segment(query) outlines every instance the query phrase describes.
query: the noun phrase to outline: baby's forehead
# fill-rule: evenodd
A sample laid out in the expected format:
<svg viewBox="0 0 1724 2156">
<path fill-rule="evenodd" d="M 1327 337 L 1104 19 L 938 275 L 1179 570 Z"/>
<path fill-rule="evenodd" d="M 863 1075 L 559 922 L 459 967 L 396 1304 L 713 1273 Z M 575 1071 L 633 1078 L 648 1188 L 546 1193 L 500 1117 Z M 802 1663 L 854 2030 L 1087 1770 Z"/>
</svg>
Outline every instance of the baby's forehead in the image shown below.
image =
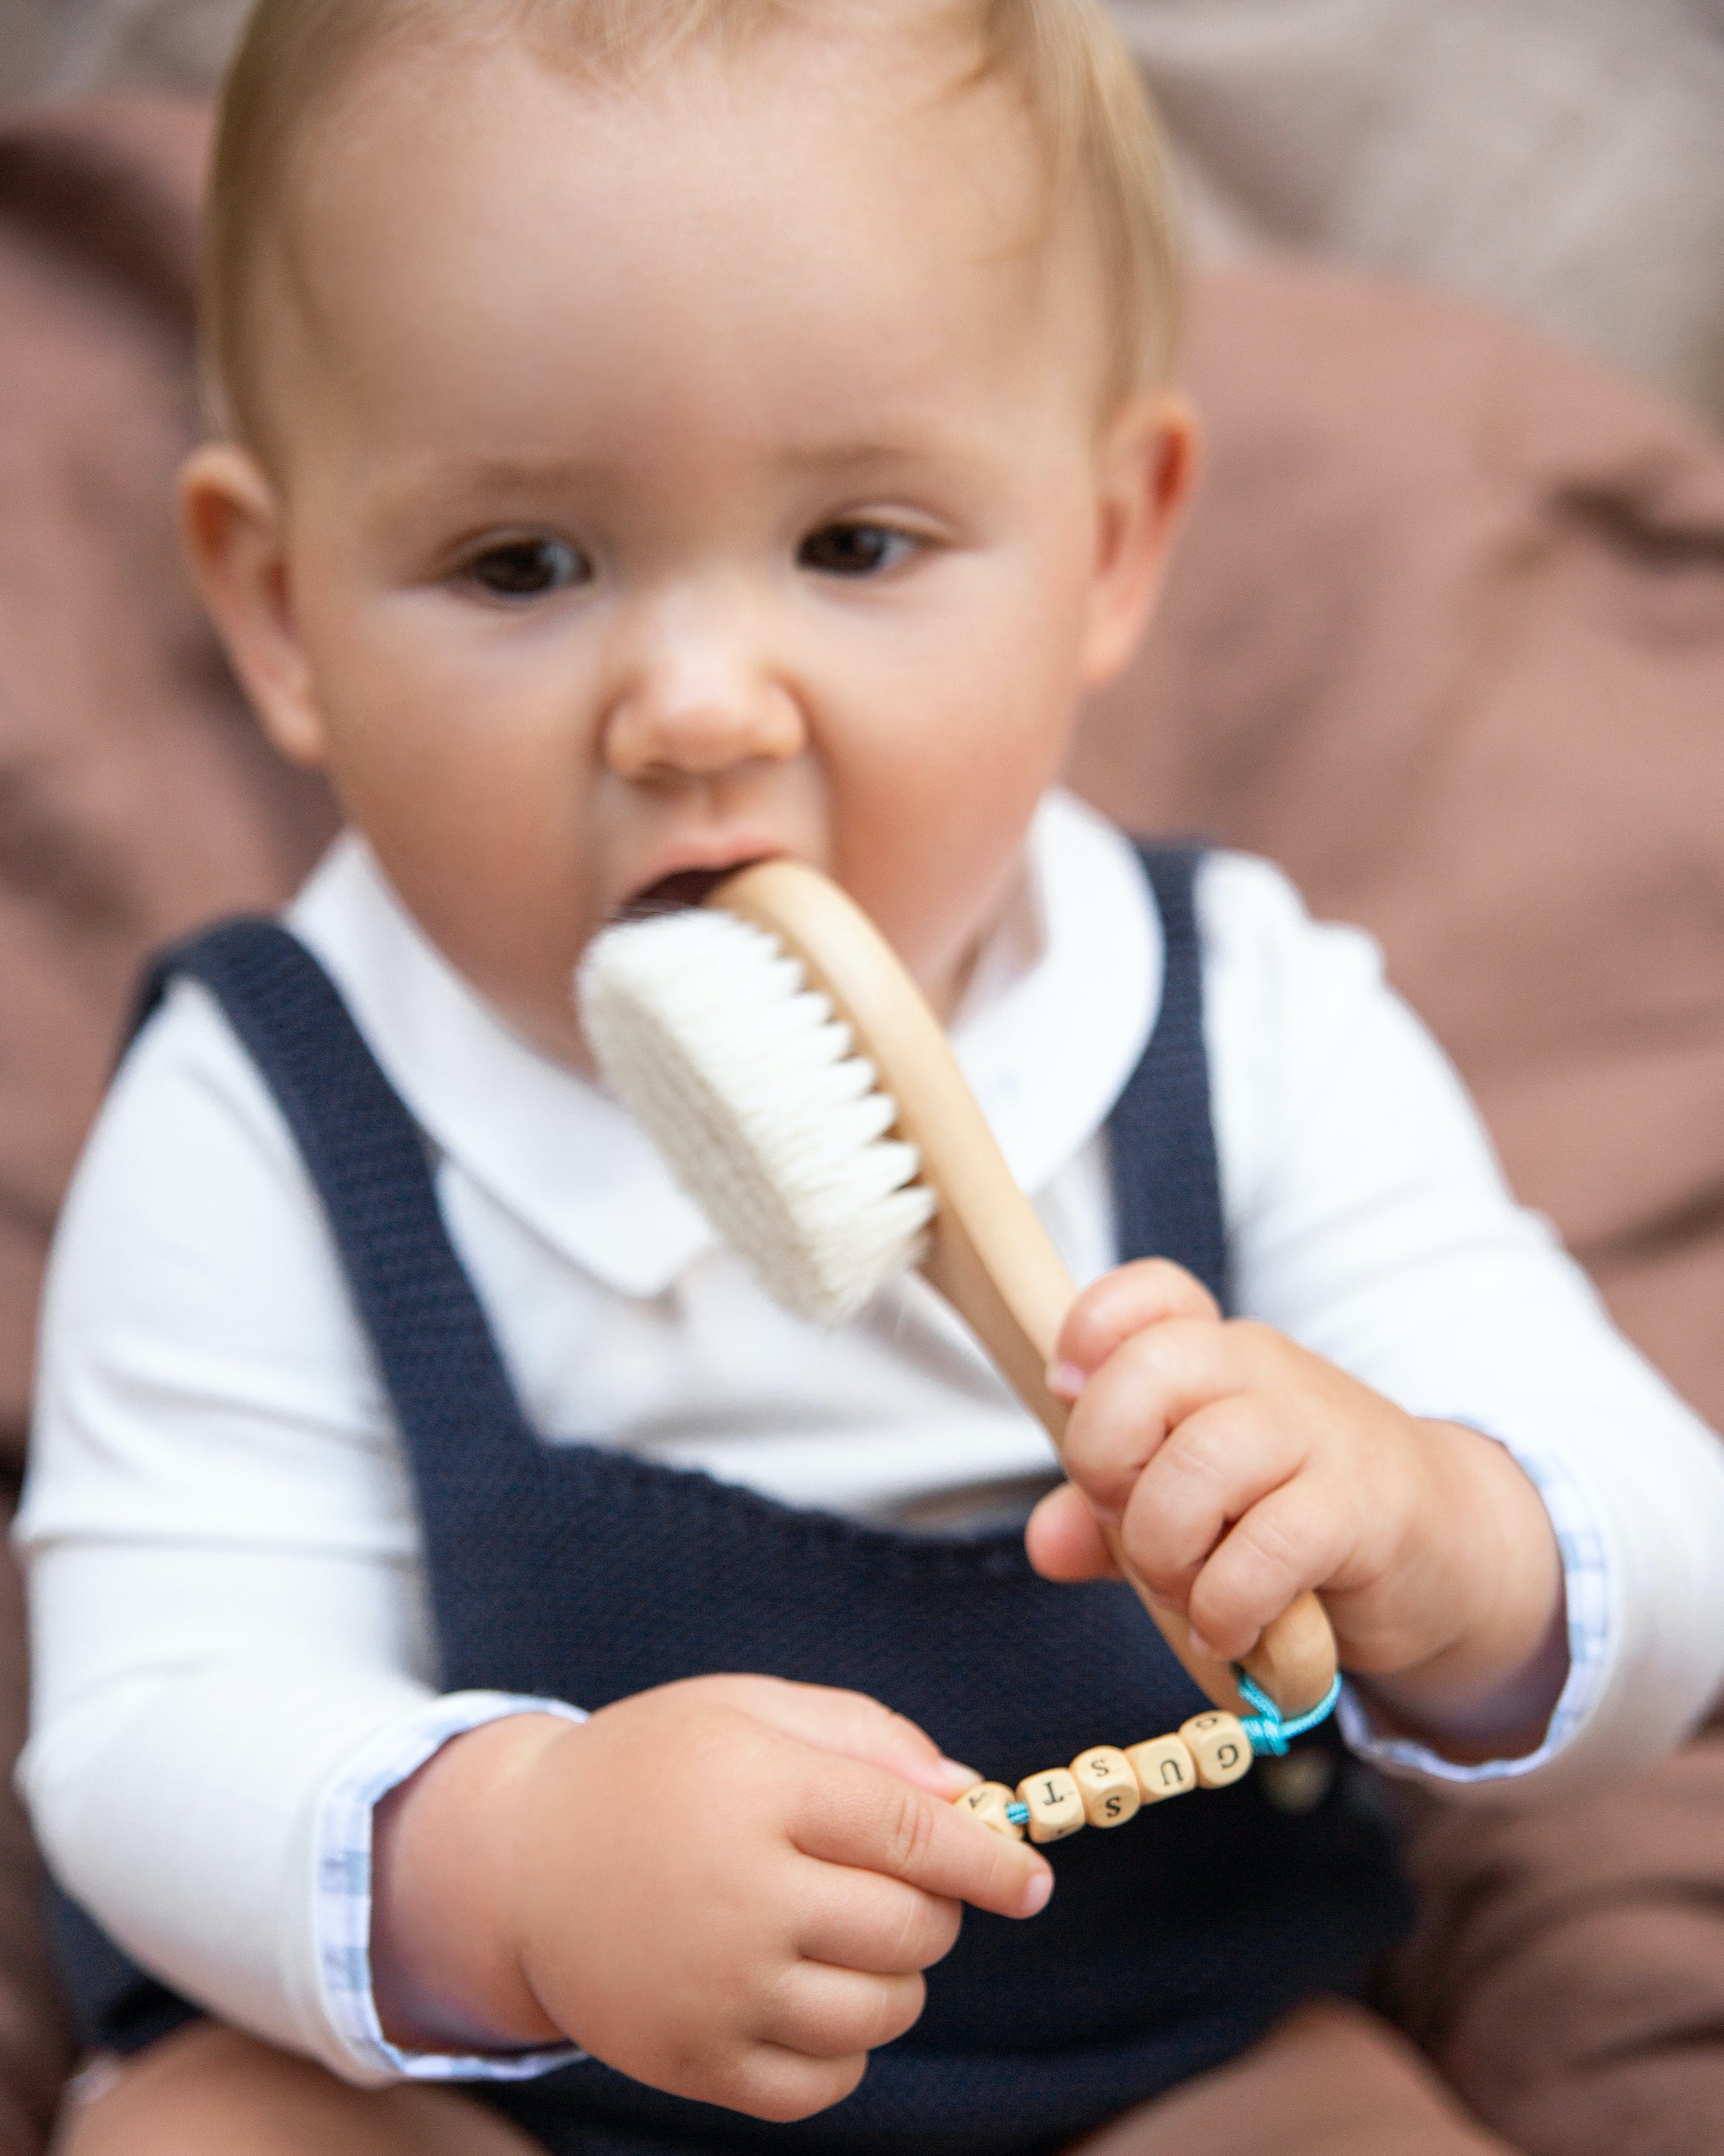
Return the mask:
<svg viewBox="0 0 1724 2156">
<path fill-rule="evenodd" d="M 791 139 L 806 151 L 810 180 L 849 150 L 885 165 L 912 156 L 977 212 L 1000 218 L 1003 240 L 1041 236 L 1062 193 L 1062 172 L 1018 80 L 977 65 L 972 40 L 910 33 L 896 6 L 857 11 L 833 2 L 849 29 L 799 12 L 740 44 L 695 43 L 664 51 L 650 67 L 600 71 L 554 40 L 526 33 L 424 35 L 358 56 L 349 74 L 302 115 L 298 141 L 285 163 L 279 204 L 283 217 L 352 213 L 353 198 L 406 159 L 482 160 L 486 145 L 517 147 L 515 130 L 551 100 L 559 103 L 562 145 L 572 160 L 598 141 L 619 154 L 634 141 L 650 138 L 663 159 L 664 192 L 672 199 L 715 177 L 710 152 L 729 159 L 728 181 L 769 160 L 774 146 Z M 784 201 L 762 188 L 758 207 L 767 215 Z"/>
<path fill-rule="evenodd" d="M 962 290 L 979 307 L 1064 305 L 1106 315 L 1111 400 L 1165 377 L 1178 288 L 1152 121 L 1131 68 L 1097 0 L 259 0 L 253 19 L 306 42 L 305 24 L 346 22 L 351 34 L 295 69 L 267 38 L 243 48 L 224 112 L 212 207 L 205 311 L 207 378 L 240 434 L 259 443 L 289 346 L 316 349 L 417 307 L 422 334 L 478 308 L 503 269 L 530 282 L 532 249 L 546 280 L 608 290 L 623 309 L 658 275 L 727 274 L 753 295 L 756 323 L 795 318 L 808 296 L 794 289 L 794 241 L 855 266 L 863 293 L 882 294 L 884 266 L 931 279 L 946 316 Z M 589 33 L 598 22 L 701 25 L 712 34 L 639 39 L 595 55 Z M 469 270 L 470 290 L 431 272 Z"/>
<path fill-rule="evenodd" d="M 681 55 L 653 80 L 608 90 L 545 64 L 531 49 L 491 48 L 462 66 L 436 53 L 370 85 L 363 130 L 331 129 L 304 159 L 294 202 L 284 210 L 284 274 L 275 298 L 294 314 L 299 341 L 356 380 L 412 357 L 413 341 L 481 341 L 487 317 L 498 337 L 613 346 L 649 381 L 658 370 L 654 336 L 693 333 L 710 341 L 712 368 L 736 368 L 737 340 L 779 338 L 829 366 L 840 346 L 850 371 L 880 373 L 898 356 L 870 340 L 1023 342 L 1081 227 L 1055 203 L 1046 161 L 1010 87 L 908 74 L 895 54 L 870 80 L 818 69 L 814 53 L 762 44 L 757 57 Z M 497 348 L 493 367 L 520 357 Z"/>
</svg>

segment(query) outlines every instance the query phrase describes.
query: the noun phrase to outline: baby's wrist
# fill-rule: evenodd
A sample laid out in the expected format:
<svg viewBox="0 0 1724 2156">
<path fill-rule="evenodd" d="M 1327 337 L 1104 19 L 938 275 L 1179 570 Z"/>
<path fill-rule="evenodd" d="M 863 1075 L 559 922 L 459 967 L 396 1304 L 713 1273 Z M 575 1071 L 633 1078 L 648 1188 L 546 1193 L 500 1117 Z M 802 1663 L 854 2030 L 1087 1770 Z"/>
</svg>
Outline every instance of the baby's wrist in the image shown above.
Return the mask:
<svg viewBox="0 0 1724 2156">
<path fill-rule="evenodd" d="M 1401 1666 L 1356 1677 L 1356 1687 L 1403 1734 L 1420 1738 L 1459 1762 L 1525 1755 L 1541 1743 L 1568 1675 L 1565 1580 L 1557 1538 L 1537 1489 L 1506 1448 L 1463 1424 L 1427 1423 L 1435 1487 L 1415 1529 L 1422 1547 L 1408 1560 L 1408 1572 L 1421 1578 L 1430 1618 L 1426 1646 Z"/>
<path fill-rule="evenodd" d="M 1569 1664 L 1565 1615 L 1560 1606 L 1552 1615 L 1542 1650 L 1495 1686 L 1456 1678 L 1439 1662 L 1394 1676 L 1350 1678 L 1354 1694 L 1381 1736 L 1412 1739 L 1457 1765 L 1525 1758 L 1542 1745 L 1568 1678 Z"/>
<path fill-rule="evenodd" d="M 530 1784 L 554 1747 L 580 1734 L 568 1722 L 548 1714 L 509 1715 L 454 1738 L 379 1804 L 373 1824 L 372 1989 L 385 2035 L 402 2050 L 491 2051 L 557 2044 L 565 2038 L 541 2008 L 524 1974 L 521 1843 Z"/>
</svg>

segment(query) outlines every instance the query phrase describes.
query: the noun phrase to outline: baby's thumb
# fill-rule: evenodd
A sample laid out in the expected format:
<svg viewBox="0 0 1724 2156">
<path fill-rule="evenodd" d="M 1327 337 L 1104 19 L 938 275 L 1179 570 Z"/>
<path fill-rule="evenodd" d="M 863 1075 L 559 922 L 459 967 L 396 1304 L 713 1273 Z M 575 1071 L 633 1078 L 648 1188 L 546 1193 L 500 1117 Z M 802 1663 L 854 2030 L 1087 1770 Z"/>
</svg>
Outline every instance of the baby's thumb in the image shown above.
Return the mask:
<svg viewBox="0 0 1724 2156">
<path fill-rule="evenodd" d="M 780 1730 L 821 1750 L 877 1766 L 936 1797 L 950 1800 L 984 1779 L 977 1772 L 945 1758 L 936 1743 L 914 1722 L 862 1693 L 779 1681 L 757 1681 L 760 1691 L 747 1702 L 748 1711 Z"/>
</svg>

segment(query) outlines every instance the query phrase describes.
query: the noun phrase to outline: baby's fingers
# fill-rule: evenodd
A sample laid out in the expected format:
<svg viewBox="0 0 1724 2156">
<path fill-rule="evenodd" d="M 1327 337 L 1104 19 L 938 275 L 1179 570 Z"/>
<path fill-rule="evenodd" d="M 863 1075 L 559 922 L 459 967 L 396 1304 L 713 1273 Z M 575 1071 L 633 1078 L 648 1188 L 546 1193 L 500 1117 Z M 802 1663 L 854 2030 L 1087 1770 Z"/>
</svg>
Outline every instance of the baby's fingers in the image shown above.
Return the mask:
<svg viewBox="0 0 1724 2156">
<path fill-rule="evenodd" d="M 1117 1569 L 1093 1507 L 1083 1492 L 1069 1481 L 1049 1492 L 1038 1503 L 1025 1528 L 1025 1548 L 1035 1571 L 1049 1580 L 1068 1584 L 1117 1575 Z"/>
<path fill-rule="evenodd" d="M 672 2087 L 671 2094 L 690 2094 L 776 2124 L 793 2123 L 826 2110 L 851 2094 L 862 2081 L 869 2061 L 866 2052 L 859 2051 L 834 2058 L 818 2058 L 793 2046 L 762 2040 L 750 2045 L 740 2062 L 730 2073 L 694 2091 Z"/>
<path fill-rule="evenodd" d="M 1213 1322 L 1221 1317 L 1219 1307 L 1210 1292 L 1197 1278 L 1168 1260 L 1148 1259 L 1121 1266 L 1098 1279 L 1077 1298 L 1062 1326 L 1049 1377 L 1049 1389 L 1064 1399 L 1075 1399 L 1088 1378 L 1130 1335 L 1170 1319 L 1183 1318 Z"/>
<path fill-rule="evenodd" d="M 1153 1590 L 1183 1605 L 1200 1642 L 1224 1658 L 1236 1660 L 1251 1650 L 1260 1632 L 1305 1589 L 1326 1584 L 1348 1553 L 1352 1512 L 1349 1493 L 1314 1462 L 1310 1442 L 1300 1423 L 1259 1395 L 1224 1399 L 1184 1419 L 1138 1485 L 1122 1522 L 1121 1537 L 1129 1560 Z"/>
<path fill-rule="evenodd" d="M 920 2017 L 926 2000 L 926 1984 L 920 1974 L 874 1975 L 805 1959 L 788 1968 L 760 2015 L 757 2037 L 813 2058 L 839 2060 L 871 2051 L 905 2034 Z"/>
<path fill-rule="evenodd" d="M 793 1827 L 793 1840 L 804 1854 L 824 1861 L 875 1871 L 938 1898 L 960 1902 L 1010 1917 L 1030 1917 L 1044 1907 L 1052 1890 L 1052 1876 L 1044 1861 L 1029 1845 L 993 1834 L 949 1803 L 929 1796 L 891 1777 L 859 1766 L 813 1792 Z"/>
<path fill-rule="evenodd" d="M 1203 1409 L 1249 1389 L 1265 1375 L 1262 1366 L 1273 1353 L 1265 1337 L 1252 1328 L 1172 1318 L 1127 1337 L 1088 1379 L 1070 1414 L 1062 1448 L 1062 1462 L 1068 1475 L 1102 1512 L 1118 1517 L 1170 1432 Z"/>
<path fill-rule="evenodd" d="M 952 1799 L 980 1779 L 975 1771 L 950 1760 L 916 1724 L 865 1694 L 839 1689 L 752 1675 L 706 1678 L 695 1681 L 711 1691 L 721 1689 L 727 1700 L 759 1721 L 820 1750 L 883 1768 L 938 1798 Z"/>
<path fill-rule="evenodd" d="M 1331 1579 L 1347 1556 L 1347 1539 L 1311 1477 L 1299 1476 L 1256 1503 L 1229 1532 L 1198 1573 L 1192 1589 L 1187 1611 L 1194 1634 L 1219 1656 L 1234 1661 L 1251 1652 L 1263 1630 L 1307 1588 L 1319 1589 Z"/>
<path fill-rule="evenodd" d="M 936 1897 L 875 1871 L 827 1863 L 815 1866 L 793 1938 L 798 1953 L 808 1960 L 874 1975 L 893 1976 L 918 1974 L 942 1959 L 957 1941 L 963 1912 L 959 1901 Z"/>
</svg>

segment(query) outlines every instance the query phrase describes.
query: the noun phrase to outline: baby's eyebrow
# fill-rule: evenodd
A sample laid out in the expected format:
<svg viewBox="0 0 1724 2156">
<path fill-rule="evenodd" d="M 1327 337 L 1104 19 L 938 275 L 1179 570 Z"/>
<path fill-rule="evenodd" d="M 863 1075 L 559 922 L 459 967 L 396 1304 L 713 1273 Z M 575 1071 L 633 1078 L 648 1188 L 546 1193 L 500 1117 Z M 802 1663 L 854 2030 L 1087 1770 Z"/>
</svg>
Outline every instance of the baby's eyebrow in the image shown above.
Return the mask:
<svg viewBox="0 0 1724 2156">
<path fill-rule="evenodd" d="M 770 450 L 770 460 L 788 470 L 837 474 L 906 466 L 954 454 L 962 446 L 959 440 L 930 429 L 907 429 L 895 436 L 860 439 L 846 436 L 788 443 Z M 614 480 L 628 475 L 634 462 L 629 458 L 574 458 L 556 453 L 539 456 L 463 458 L 454 461 L 446 475 L 475 490 L 549 485 L 582 485 Z"/>
<path fill-rule="evenodd" d="M 441 526 L 452 517 L 527 515 L 613 485 L 627 468 L 624 460 L 579 459 L 557 453 L 499 455 L 441 451 L 403 455 L 378 474 L 373 499 L 377 513 L 387 523 L 411 526 L 425 521 Z"/>
<path fill-rule="evenodd" d="M 553 498 L 603 498 L 626 490 L 639 465 L 629 455 L 574 456 L 561 451 L 495 454 L 454 451 L 431 457 L 408 457 L 380 484 L 382 514 L 392 518 L 490 511 L 518 501 L 526 511 Z M 972 459 L 982 448 L 958 428 L 909 427 L 896 434 L 872 437 L 839 435 L 767 445 L 767 460 L 788 475 L 849 487 L 900 485 L 941 469 L 951 474 Z"/>
<path fill-rule="evenodd" d="M 776 461 L 796 469 L 843 470 L 901 461 L 916 454 L 916 448 L 900 441 L 839 441 L 789 445 L 780 452 Z"/>
<path fill-rule="evenodd" d="M 399 501 L 409 504 L 421 494 L 445 495 L 453 489 L 476 494 L 590 485 L 627 468 L 624 462 L 572 458 L 559 454 L 476 456 L 458 453 L 438 456 L 433 469 L 416 465 L 404 471 L 393 491 Z"/>
<path fill-rule="evenodd" d="M 788 469 L 836 475 L 896 470 L 947 461 L 963 454 L 967 445 L 960 429 L 946 432 L 926 428 L 907 430 L 895 436 L 859 439 L 843 438 L 785 446 L 774 459 Z"/>
</svg>

